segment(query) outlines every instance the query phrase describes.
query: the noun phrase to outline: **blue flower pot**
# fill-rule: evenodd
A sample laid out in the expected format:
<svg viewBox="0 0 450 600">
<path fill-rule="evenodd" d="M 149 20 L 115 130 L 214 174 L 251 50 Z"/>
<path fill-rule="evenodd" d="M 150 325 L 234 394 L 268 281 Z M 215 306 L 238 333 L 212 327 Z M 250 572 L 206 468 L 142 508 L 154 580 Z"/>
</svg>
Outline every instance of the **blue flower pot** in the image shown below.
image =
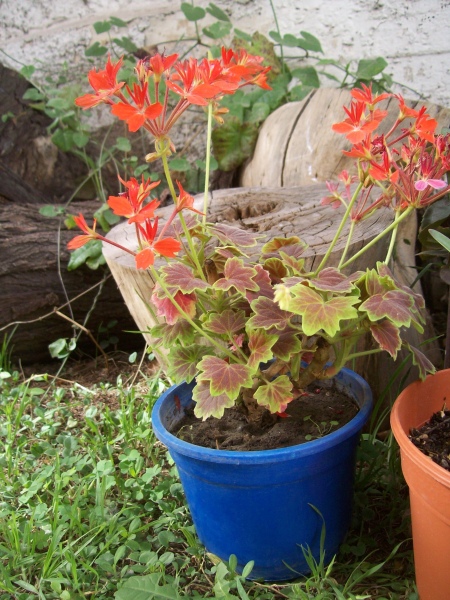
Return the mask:
<svg viewBox="0 0 450 600">
<path fill-rule="evenodd" d="M 359 413 L 342 428 L 322 438 L 294 446 L 264 451 L 233 451 L 208 449 L 181 440 L 168 432 L 182 419 L 185 407 L 191 405 L 194 383 L 173 386 L 160 397 L 153 408 L 152 423 L 157 438 L 166 445 L 177 467 L 198 536 L 208 551 L 227 561 L 232 553 L 237 556 L 239 570 L 252 560 L 256 563 L 249 577 L 269 581 L 289 580 L 310 572 L 301 548 L 309 548 L 315 558 L 319 558 L 322 526 L 325 521 L 326 534 L 324 547 L 326 560 L 331 561 L 344 538 L 350 523 L 356 450 L 361 429 L 370 415 L 372 398 L 369 386 L 360 376 L 344 368 L 335 378 L 337 385 L 351 395 L 360 407 Z"/>
</svg>

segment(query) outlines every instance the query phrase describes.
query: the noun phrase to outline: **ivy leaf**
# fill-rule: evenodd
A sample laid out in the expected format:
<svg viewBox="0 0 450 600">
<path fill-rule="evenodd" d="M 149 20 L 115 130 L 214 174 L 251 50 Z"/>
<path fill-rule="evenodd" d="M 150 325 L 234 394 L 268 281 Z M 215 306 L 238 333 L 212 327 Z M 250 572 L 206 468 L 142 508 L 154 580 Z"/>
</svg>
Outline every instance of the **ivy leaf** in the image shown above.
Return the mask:
<svg viewBox="0 0 450 600">
<path fill-rule="evenodd" d="M 86 263 L 90 259 L 98 266 L 103 263 L 100 262 L 102 256 L 102 242 L 99 240 L 90 240 L 89 242 L 72 252 L 71 251 L 69 262 L 67 268 L 70 271 L 74 270 Z"/>
<path fill-rule="evenodd" d="M 120 38 L 113 38 L 114 43 L 116 44 L 130 54 L 135 52 L 139 49 L 138 48 L 130 38 L 126 36 L 124 36 Z"/>
<path fill-rule="evenodd" d="M 412 308 L 414 304 L 413 298 L 408 294 L 400 290 L 389 290 L 382 293 L 375 294 L 363 302 L 360 307 L 360 311 L 366 311 L 368 316 L 371 321 L 377 321 L 386 317 L 394 323 L 398 327 L 405 326 L 409 327 L 412 317 Z"/>
<path fill-rule="evenodd" d="M 231 22 L 217 21 L 211 25 L 202 29 L 203 33 L 208 37 L 213 38 L 211 39 L 217 40 L 227 36 L 231 32 L 232 28 Z"/>
<path fill-rule="evenodd" d="M 183 158 L 175 158 L 170 161 L 170 168 L 174 171 L 184 172 L 189 171 L 191 167 L 189 162 L 187 159 Z"/>
<path fill-rule="evenodd" d="M 385 59 L 381 57 L 378 57 L 374 59 L 361 59 L 358 64 L 356 75 L 357 79 L 369 80 L 373 78 L 384 70 L 388 65 Z"/>
<path fill-rule="evenodd" d="M 256 123 L 243 123 L 239 118 L 229 115 L 224 124 L 214 129 L 212 135 L 214 154 L 218 162 L 220 169 L 224 171 L 231 171 L 237 168 L 248 158 L 252 155 L 256 142 L 258 134 L 258 127 Z"/>
<path fill-rule="evenodd" d="M 192 293 L 196 290 L 205 290 L 211 286 L 207 283 L 199 278 L 195 277 L 191 269 L 185 265 L 180 263 L 172 263 L 162 268 L 162 272 L 164 276 L 164 280 L 166 284 L 186 294 Z"/>
<path fill-rule="evenodd" d="M 303 39 L 300 38 L 299 41 L 298 46 L 306 51 L 310 51 L 323 53 L 323 51 L 320 42 L 316 37 L 309 33 L 305 31 L 301 31 L 300 33 Z"/>
<path fill-rule="evenodd" d="M 419 370 L 419 376 L 421 380 L 425 379 L 427 373 L 435 373 L 436 369 L 429 359 L 422 352 L 416 348 L 407 343 L 406 346 L 410 351 L 412 355 L 413 364 L 417 366 Z"/>
<path fill-rule="evenodd" d="M 210 2 L 209 6 L 206 8 L 206 12 L 210 14 L 215 18 L 221 21 L 228 22 L 230 22 L 230 19 L 226 13 L 215 4 L 211 2 Z"/>
<path fill-rule="evenodd" d="M 214 235 L 224 244 L 236 246 L 239 248 L 246 248 L 255 246 L 257 243 L 258 236 L 248 231 L 228 225 L 222 224 L 217 224 L 210 228 Z"/>
<path fill-rule="evenodd" d="M 353 274 L 347 277 L 337 269 L 333 267 L 329 267 L 322 270 L 316 278 L 309 280 L 311 286 L 318 290 L 340 293 L 350 293 L 354 287 L 353 282 L 360 278 L 364 274 L 362 271 L 353 273 Z"/>
<path fill-rule="evenodd" d="M 381 349 L 387 351 L 393 358 L 395 360 L 398 352 L 401 348 L 402 342 L 399 331 L 399 328 L 395 326 L 392 322 L 387 319 L 380 322 L 372 323 L 370 326 L 371 333 Z"/>
<path fill-rule="evenodd" d="M 317 71 L 314 67 L 310 66 L 296 68 L 292 72 L 292 76 L 300 80 L 303 85 L 311 88 L 320 88 L 320 82 Z"/>
<path fill-rule="evenodd" d="M 96 33 L 99 34 L 106 32 L 107 32 L 111 29 L 111 25 L 110 21 L 97 21 L 99 22 L 94 22 L 93 26 Z"/>
<path fill-rule="evenodd" d="M 261 406 L 265 406 L 269 409 L 271 413 L 284 412 L 288 403 L 293 399 L 292 388 L 292 383 L 286 375 L 282 375 L 267 384 L 260 386 L 256 391 L 254 395 L 255 398 Z"/>
<path fill-rule="evenodd" d="M 234 405 L 234 399 L 230 399 L 226 394 L 221 394 L 217 396 L 211 396 L 210 387 L 207 383 L 199 382 L 193 390 L 193 399 L 196 403 L 194 410 L 195 417 L 205 420 L 211 416 L 216 418 L 220 418 L 223 416 L 225 408 L 229 408 Z"/>
<path fill-rule="evenodd" d="M 244 311 L 235 311 L 228 309 L 220 314 L 214 312 L 204 324 L 204 326 L 207 330 L 220 335 L 225 335 L 231 337 L 235 333 L 244 329 L 246 321 Z"/>
<path fill-rule="evenodd" d="M 269 329 L 273 327 L 277 329 L 281 330 L 286 328 L 293 314 L 281 309 L 278 304 L 269 298 L 263 297 L 259 297 L 251 303 L 251 308 L 255 314 L 247 321 L 247 326 L 251 328 L 258 328 Z"/>
<path fill-rule="evenodd" d="M 211 347 L 192 344 L 187 347 L 176 347 L 172 348 L 169 354 L 170 364 L 168 371 L 168 375 L 177 383 L 181 383 L 184 379 L 188 383 L 192 381 L 198 372 L 198 366 L 199 362 L 204 355 L 211 351 Z"/>
<path fill-rule="evenodd" d="M 104 46 L 100 45 L 100 44 L 97 40 L 95 43 L 86 49 L 84 53 L 86 57 L 95 57 L 102 56 L 108 52 L 108 49 Z"/>
<path fill-rule="evenodd" d="M 243 260 L 236 257 L 234 257 L 226 260 L 224 268 L 224 277 L 217 280 L 213 285 L 214 288 L 224 291 L 229 291 L 233 286 L 240 294 L 245 295 L 247 290 L 258 291 L 259 287 L 253 279 L 257 274 L 257 271 L 252 267 L 245 266 Z"/>
<path fill-rule="evenodd" d="M 201 7 L 193 6 L 187 2 L 181 3 L 181 9 L 185 16 L 187 20 L 195 22 L 204 18 L 206 14 L 205 10 Z"/>
<path fill-rule="evenodd" d="M 249 331 L 248 338 L 249 336 L 249 348 L 251 352 L 248 362 L 249 366 L 253 369 L 257 368 L 259 364 L 267 362 L 273 358 L 273 354 L 271 349 L 277 340 L 277 335 L 271 335 L 262 329 Z"/>
<path fill-rule="evenodd" d="M 198 377 L 198 381 L 209 381 L 211 394 L 214 396 L 218 396 L 222 394 L 226 394 L 230 400 L 235 400 L 238 396 L 242 387 L 251 387 L 253 370 L 247 365 L 232 363 L 232 365 L 221 358 L 214 356 L 205 356 L 198 365 L 200 373 Z"/>
<path fill-rule="evenodd" d="M 307 286 L 300 284 L 291 290 L 293 296 L 288 304 L 289 310 L 298 315 L 302 316 L 302 329 L 306 335 L 314 335 L 322 330 L 332 338 L 340 328 L 340 321 L 356 318 L 359 314 L 353 305 L 359 302 L 359 298 L 355 296 L 334 297 L 327 300 L 314 290 Z"/>
</svg>

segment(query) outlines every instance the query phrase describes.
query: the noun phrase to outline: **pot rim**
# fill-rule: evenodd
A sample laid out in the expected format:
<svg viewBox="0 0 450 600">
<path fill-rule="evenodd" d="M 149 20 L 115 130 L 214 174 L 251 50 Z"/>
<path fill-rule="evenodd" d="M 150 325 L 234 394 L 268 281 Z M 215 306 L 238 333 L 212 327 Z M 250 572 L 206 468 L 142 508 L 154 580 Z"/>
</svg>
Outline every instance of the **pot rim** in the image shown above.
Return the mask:
<svg viewBox="0 0 450 600">
<path fill-rule="evenodd" d="M 250 451 L 222 450 L 203 447 L 181 440 L 167 430 L 161 419 L 160 414 L 162 406 L 179 386 L 188 384 L 184 382 L 173 386 L 164 392 L 155 404 L 152 410 L 152 424 L 156 437 L 170 449 L 180 454 L 204 461 L 224 462 L 230 464 L 239 464 L 244 459 L 246 463 L 265 464 L 291 459 L 293 455 L 305 457 L 312 454 L 329 449 L 344 441 L 362 429 L 369 417 L 372 409 L 372 394 L 368 383 L 360 376 L 351 370 L 343 367 L 336 377 L 341 386 L 351 388 L 350 381 L 360 392 L 360 396 L 356 393 L 352 394 L 353 398 L 357 401 L 360 409 L 353 419 L 337 430 L 323 437 L 296 445 L 268 450 Z"/>
<path fill-rule="evenodd" d="M 395 401 L 391 413 L 390 421 L 393 434 L 401 450 L 408 458 L 416 463 L 426 472 L 436 480 L 447 487 L 450 487 L 450 471 L 448 471 L 436 463 L 428 456 L 419 450 L 412 442 L 409 437 L 409 431 L 406 426 L 401 417 L 401 412 L 405 403 L 411 402 L 411 395 L 420 394 L 420 388 L 426 385 L 427 380 L 431 377 L 436 378 L 436 380 L 448 380 L 448 385 L 450 385 L 450 369 L 439 371 L 432 375 L 428 375 L 424 381 L 415 381 L 408 385 L 399 395 Z M 424 424 L 427 421 L 423 421 L 410 426 L 417 428 Z M 425 393 L 425 399 L 432 401 L 434 396 Z M 430 413 L 429 418 L 436 411 L 430 407 Z"/>
</svg>

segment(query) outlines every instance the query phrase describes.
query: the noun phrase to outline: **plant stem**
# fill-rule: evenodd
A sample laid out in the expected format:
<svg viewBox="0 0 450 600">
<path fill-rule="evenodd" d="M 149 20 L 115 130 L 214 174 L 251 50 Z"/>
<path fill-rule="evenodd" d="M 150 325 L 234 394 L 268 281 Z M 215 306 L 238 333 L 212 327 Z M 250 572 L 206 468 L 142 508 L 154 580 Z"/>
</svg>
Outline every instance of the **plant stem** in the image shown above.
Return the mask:
<svg viewBox="0 0 450 600">
<path fill-rule="evenodd" d="M 399 216 L 399 218 L 394 220 L 393 223 L 384 230 L 358 252 L 345 262 L 341 267 L 343 269 L 354 261 L 362 255 L 384 237 L 388 233 L 397 228 L 400 222 L 404 220 L 414 209 L 414 207 L 410 206 Z"/>
<path fill-rule="evenodd" d="M 353 234 L 355 226 L 355 221 L 352 220 L 350 224 L 350 229 L 347 238 L 346 244 L 339 263 L 338 268 L 340 270 L 341 266 L 345 260 L 350 244 Z"/>
<path fill-rule="evenodd" d="M 344 215 L 332 241 L 326 253 L 318 267 L 314 272 L 314 276 L 317 276 L 319 272 L 323 269 L 331 254 L 337 242 L 348 219 L 348 217 L 355 202 L 363 186 L 364 185 L 360 182 L 357 187 L 347 207 Z"/>
<path fill-rule="evenodd" d="M 397 237 L 398 227 L 396 227 L 392 232 L 392 233 L 390 241 L 389 246 L 385 260 L 385 263 L 388 264 L 392 256 L 393 250 L 395 245 L 396 237 Z M 399 213 L 397 212 L 395 213 L 394 224 L 397 220 L 398 222 Z"/>
<path fill-rule="evenodd" d="M 210 175 L 211 153 L 212 122 L 212 102 L 209 102 L 208 107 L 207 131 L 206 154 L 205 177 L 204 199 L 203 206 L 203 226 L 207 225 L 206 224 L 208 206 L 209 194 L 209 181 Z"/>
</svg>

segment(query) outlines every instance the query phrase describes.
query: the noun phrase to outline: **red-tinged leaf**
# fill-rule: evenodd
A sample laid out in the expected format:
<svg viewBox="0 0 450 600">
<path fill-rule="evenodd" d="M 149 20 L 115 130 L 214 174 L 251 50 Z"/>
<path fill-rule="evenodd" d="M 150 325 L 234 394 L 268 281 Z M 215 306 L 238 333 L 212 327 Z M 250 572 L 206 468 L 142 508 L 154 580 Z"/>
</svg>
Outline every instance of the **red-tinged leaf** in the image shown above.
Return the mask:
<svg viewBox="0 0 450 600">
<path fill-rule="evenodd" d="M 299 353 L 302 347 L 301 341 L 298 337 L 298 331 L 289 328 L 284 331 L 277 334 L 277 340 L 272 349 L 274 355 L 284 361 L 288 361 L 292 355 Z"/>
<path fill-rule="evenodd" d="M 395 289 L 395 285 L 392 277 L 386 273 L 382 275 L 378 273 L 373 269 L 367 271 L 365 278 L 365 283 L 367 292 L 369 296 L 373 296 L 377 294 L 382 294 L 383 292 Z"/>
<path fill-rule="evenodd" d="M 277 303 L 269 298 L 261 297 L 254 300 L 251 304 L 251 308 L 255 314 L 248 320 L 248 327 L 257 329 L 258 328 L 269 329 L 273 327 L 281 330 L 286 328 L 289 323 L 292 313 L 282 310 Z"/>
<path fill-rule="evenodd" d="M 142 250 L 135 255 L 135 261 L 137 269 L 146 269 L 153 265 L 155 257 L 153 250 L 148 247 Z"/>
<path fill-rule="evenodd" d="M 294 256 L 299 257 L 305 250 L 308 246 L 301 239 L 296 236 L 293 236 L 288 238 L 276 237 L 264 244 L 261 250 L 263 256 L 269 257 L 273 256 L 277 256 L 280 249 L 290 256 Z"/>
<path fill-rule="evenodd" d="M 360 301 L 357 296 L 335 297 L 327 300 L 314 290 L 304 285 L 299 285 L 292 289 L 294 294 L 289 303 L 289 308 L 293 313 L 302 316 L 302 326 L 303 332 L 307 335 L 314 335 L 322 330 L 332 338 L 339 330 L 341 321 L 357 318 L 358 314 L 353 305 Z"/>
<path fill-rule="evenodd" d="M 370 327 L 371 333 L 381 349 L 387 351 L 393 358 L 395 360 L 398 352 L 401 348 L 402 342 L 398 328 L 389 320 L 385 319 L 385 320 L 371 324 Z"/>
<path fill-rule="evenodd" d="M 196 403 L 194 410 L 195 417 L 205 420 L 209 417 L 221 418 L 223 416 L 225 408 L 229 408 L 234 405 L 234 400 L 230 399 L 226 394 L 221 394 L 217 396 L 211 396 L 210 387 L 208 383 L 199 382 L 193 390 L 193 398 Z"/>
<path fill-rule="evenodd" d="M 294 273 L 300 274 L 300 273 L 304 272 L 304 268 L 305 260 L 302 258 L 298 258 L 294 256 L 291 256 L 280 250 L 279 253 L 282 259 L 283 263 L 292 269 Z"/>
<path fill-rule="evenodd" d="M 151 298 L 157 309 L 157 316 L 164 318 L 169 325 L 172 325 L 179 319 L 185 318 L 184 312 L 190 319 L 196 315 L 196 302 L 197 298 L 195 293 L 185 294 L 179 291 L 173 294 L 173 298 L 178 306 L 176 306 L 170 298 L 164 296 L 163 293 L 159 287 L 155 287 L 154 291 Z M 183 313 L 178 310 L 178 307 L 183 311 Z"/>
<path fill-rule="evenodd" d="M 273 300 L 274 292 L 270 276 L 267 270 L 266 270 L 260 265 L 258 264 L 254 267 L 257 272 L 256 276 L 252 280 L 257 284 L 259 288 L 257 292 L 247 291 L 246 296 L 247 300 L 250 302 L 254 300 L 261 296 L 267 297 Z"/>
<path fill-rule="evenodd" d="M 223 224 L 216 224 L 210 228 L 212 232 L 220 241 L 226 245 L 235 246 L 242 248 L 252 247 L 256 245 L 259 235 L 231 226 Z"/>
<path fill-rule="evenodd" d="M 173 347 L 169 353 L 169 360 L 168 375 L 173 379 L 175 383 L 180 383 L 183 381 L 189 382 L 193 380 L 198 371 L 198 365 L 203 356 L 211 351 L 211 347 L 191 344 L 187 347 L 183 347 L 179 346 Z"/>
<path fill-rule="evenodd" d="M 165 266 L 161 269 L 166 284 L 185 293 L 191 293 L 197 290 L 204 290 L 210 287 L 208 283 L 194 276 L 193 271 L 185 265 L 181 263 L 172 263 L 172 264 Z"/>
<path fill-rule="evenodd" d="M 435 373 L 436 369 L 429 359 L 418 349 L 414 347 L 409 344 L 406 344 L 412 355 L 413 364 L 417 366 L 419 370 L 419 377 L 423 380 L 429 374 Z"/>
<path fill-rule="evenodd" d="M 252 267 L 245 266 L 243 260 L 234 256 L 233 258 L 227 259 L 224 268 L 224 277 L 216 281 L 213 287 L 223 291 L 227 291 L 233 287 L 240 293 L 245 296 L 247 290 L 255 291 L 259 290 L 257 283 L 252 279 L 257 275 L 257 271 Z"/>
<path fill-rule="evenodd" d="M 205 329 L 214 333 L 231 337 L 238 332 L 244 329 L 246 321 L 244 311 L 235 311 L 228 309 L 220 314 L 214 312 L 204 324 Z"/>
<path fill-rule="evenodd" d="M 360 311 L 366 311 L 368 316 L 371 321 L 377 321 L 384 318 L 389 318 L 397 327 L 405 326 L 409 327 L 413 316 L 412 311 L 414 303 L 411 295 L 399 290 L 390 290 L 383 293 L 379 293 L 372 296 L 363 302 L 360 307 Z"/>
<path fill-rule="evenodd" d="M 175 324 L 171 325 L 165 323 L 159 324 L 151 328 L 150 333 L 152 337 L 158 342 L 159 342 L 166 348 L 172 348 L 177 342 L 185 347 L 194 342 L 196 331 L 189 322 L 184 319 L 179 319 Z"/>
<path fill-rule="evenodd" d="M 282 375 L 267 384 L 260 386 L 256 391 L 254 395 L 255 398 L 260 405 L 268 408 L 271 413 L 284 412 L 288 404 L 293 398 L 293 394 L 292 389 L 293 385 L 289 378 L 285 375 Z"/>
<path fill-rule="evenodd" d="M 260 363 L 267 362 L 273 358 L 272 348 L 277 340 L 277 335 L 271 335 L 262 329 L 249 331 L 248 338 L 249 336 L 249 348 L 251 352 L 250 356 L 248 360 L 248 365 L 253 369 L 257 368 Z"/>
<path fill-rule="evenodd" d="M 230 399 L 235 400 L 238 396 L 242 387 L 252 387 L 252 377 L 253 371 L 246 365 L 233 363 L 231 364 L 218 357 L 212 356 L 205 356 L 198 365 L 200 373 L 198 377 L 198 381 L 209 381 L 211 394 L 215 397 L 225 393 Z"/>
<path fill-rule="evenodd" d="M 283 278 L 287 276 L 288 273 L 286 267 L 281 259 L 273 257 L 268 259 L 264 262 L 264 267 L 269 273 L 272 280 L 274 284 L 281 282 Z"/>
<path fill-rule="evenodd" d="M 318 290 L 339 293 L 350 293 L 354 286 L 354 282 L 364 274 L 362 271 L 356 272 L 347 277 L 334 267 L 329 267 L 321 270 L 317 277 L 309 280 L 311 286 Z"/>
</svg>

